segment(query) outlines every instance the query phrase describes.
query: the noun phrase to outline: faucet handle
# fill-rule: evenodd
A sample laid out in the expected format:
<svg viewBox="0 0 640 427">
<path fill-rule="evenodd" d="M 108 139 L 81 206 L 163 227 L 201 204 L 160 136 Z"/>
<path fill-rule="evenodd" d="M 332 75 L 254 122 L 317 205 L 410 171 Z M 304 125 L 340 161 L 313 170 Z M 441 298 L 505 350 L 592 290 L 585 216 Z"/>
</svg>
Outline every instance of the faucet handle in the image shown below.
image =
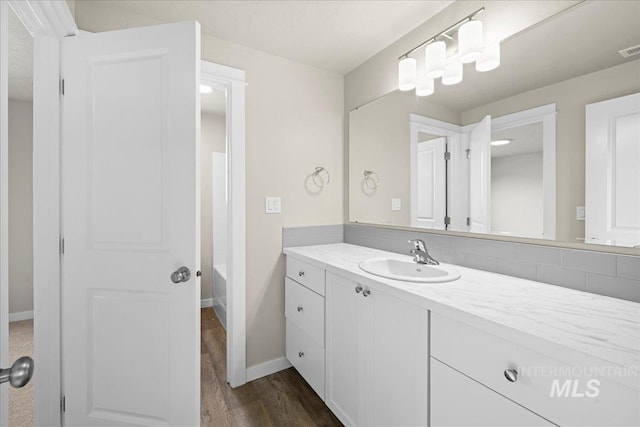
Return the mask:
<svg viewBox="0 0 640 427">
<path fill-rule="evenodd" d="M 412 239 L 407 242 L 413 244 L 415 249 L 418 250 L 420 250 L 426 252 L 426 245 L 424 241 L 420 239 Z"/>
</svg>

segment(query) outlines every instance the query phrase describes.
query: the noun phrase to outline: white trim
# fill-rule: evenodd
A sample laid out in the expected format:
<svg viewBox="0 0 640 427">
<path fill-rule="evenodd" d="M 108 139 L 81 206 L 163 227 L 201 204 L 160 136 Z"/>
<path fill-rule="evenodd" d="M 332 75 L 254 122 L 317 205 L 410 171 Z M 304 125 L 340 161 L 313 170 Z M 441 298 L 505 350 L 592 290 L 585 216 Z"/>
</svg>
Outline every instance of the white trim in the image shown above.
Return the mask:
<svg viewBox="0 0 640 427">
<path fill-rule="evenodd" d="M 249 382 L 278 372 L 287 369 L 292 366 L 290 362 L 284 357 L 274 359 L 255 365 L 251 366 L 247 368 L 247 376 L 246 381 Z"/>
<path fill-rule="evenodd" d="M 245 384 L 247 380 L 246 353 L 246 289 L 245 248 L 246 244 L 245 189 L 245 71 L 213 63 L 201 61 L 201 82 L 225 89 L 227 94 L 226 126 L 227 130 L 227 188 L 228 192 L 227 219 L 227 275 L 226 288 L 227 304 L 226 311 L 227 349 L 227 380 L 233 388 Z"/>
<path fill-rule="evenodd" d="M 8 281 L 8 158 L 8 71 L 8 4 L 0 0 L 0 367 L 8 367 L 8 350 L 9 346 L 8 333 L 8 290 L 9 286 Z M 8 386 L 0 386 L 0 425 L 4 426 L 8 425 Z"/>
<path fill-rule="evenodd" d="M 31 310 L 29 311 L 25 311 L 19 312 L 9 313 L 9 322 L 14 322 L 18 321 L 29 320 L 34 318 L 34 312 L 35 311 Z"/>
<path fill-rule="evenodd" d="M 555 240 L 556 236 L 556 129 L 556 103 L 549 104 L 502 116 L 492 119 L 492 133 L 498 131 L 510 128 L 536 123 L 543 123 L 543 128 L 543 238 L 546 240 Z"/>
<path fill-rule="evenodd" d="M 219 306 L 220 302 L 219 298 L 207 298 L 205 299 L 201 299 L 201 308 L 206 308 Z"/>
<path fill-rule="evenodd" d="M 53 0 L 9 0 L 10 5 L 29 33 L 34 37 L 40 35 L 44 35 L 57 38 L 62 38 L 68 36 L 74 36 L 78 34 L 78 29 L 71 13 L 65 1 Z"/>
</svg>

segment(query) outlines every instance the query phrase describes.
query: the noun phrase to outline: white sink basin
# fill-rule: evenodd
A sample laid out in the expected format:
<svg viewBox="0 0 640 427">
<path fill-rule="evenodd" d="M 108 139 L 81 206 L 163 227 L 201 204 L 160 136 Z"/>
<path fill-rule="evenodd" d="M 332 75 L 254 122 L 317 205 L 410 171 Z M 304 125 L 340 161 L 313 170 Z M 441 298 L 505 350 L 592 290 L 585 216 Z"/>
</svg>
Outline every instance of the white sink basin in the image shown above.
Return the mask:
<svg viewBox="0 0 640 427">
<path fill-rule="evenodd" d="M 429 265 L 419 264 L 410 260 L 403 260 L 380 257 L 376 257 L 367 259 L 359 263 L 359 267 L 366 272 L 378 276 L 401 281 L 428 283 L 438 283 L 454 281 L 460 278 L 460 273 L 456 270 L 448 266 L 440 265 Z"/>
</svg>

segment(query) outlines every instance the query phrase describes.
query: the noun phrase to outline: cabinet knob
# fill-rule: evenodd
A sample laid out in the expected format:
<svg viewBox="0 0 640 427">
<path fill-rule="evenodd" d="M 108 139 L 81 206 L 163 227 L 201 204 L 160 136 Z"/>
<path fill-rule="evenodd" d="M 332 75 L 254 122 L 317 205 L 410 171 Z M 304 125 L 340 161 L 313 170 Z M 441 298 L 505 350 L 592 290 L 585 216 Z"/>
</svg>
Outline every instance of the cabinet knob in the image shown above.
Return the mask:
<svg viewBox="0 0 640 427">
<path fill-rule="evenodd" d="M 297 311 L 300 312 L 304 311 L 303 310 L 303 308 L 301 305 L 297 307 Z"/>
<path fill-rule="evenodd" d="M 507 380 L 511 382 L 516 382 L 517 380 L 518 372 L 514 369 L 507 369 L 504 371 L 504 375 Z"/>
<path fill-rule="evenodd" d="M 305 272 L 303 271 L 299 271 L 298 275 L 300 276 L 298 277 L 303 277 L 305 276 Z"/>
<path fill-rule="evenodd" d="M 372 292 L 368 289 L 365 289 L 363 292 L 363 296 L 366 297 L 370 295 L 371 293 Z"/>
<path fill-rule="evenodd" d="M 304 352 L 302 351 L 301 350 L 298 354 L 299 358 L 303 358 L 304 356 Z"/>
<path fill-rule="evenodd" d="M 360 293 L 363 289 L 364 288 L 360 285 L 357 285 L 355 289 L 356 294 L 357 293 Z"/>
</svg>

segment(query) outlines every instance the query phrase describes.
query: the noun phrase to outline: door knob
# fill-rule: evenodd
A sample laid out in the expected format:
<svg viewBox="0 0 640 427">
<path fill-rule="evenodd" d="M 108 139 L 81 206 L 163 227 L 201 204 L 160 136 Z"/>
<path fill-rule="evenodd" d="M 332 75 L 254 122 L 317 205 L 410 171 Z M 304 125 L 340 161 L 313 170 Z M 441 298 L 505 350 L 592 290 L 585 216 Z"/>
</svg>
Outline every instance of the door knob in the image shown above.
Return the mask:
<svg viewBox="0 0 640 427">
<path fill-rule="evenodd" d="M 179 283 L 188 281 L 190 279 L 191 275 L 190 269 L 184 266 L 183 266 L 174 271 L 171 275 L 171 279 L 173 283 Z"/>
<path fill-rule="evenodd" d="M 5 369 L 0 369 L 0 383 L 10 382 L 11 386 L 15 388 L 20 388 L 26 385 L 32 377 L 34 369 L 34 363 L 33 359 L 27 356 L 23 356 L 15 361 L 11 368 Z"/>
</svg>

